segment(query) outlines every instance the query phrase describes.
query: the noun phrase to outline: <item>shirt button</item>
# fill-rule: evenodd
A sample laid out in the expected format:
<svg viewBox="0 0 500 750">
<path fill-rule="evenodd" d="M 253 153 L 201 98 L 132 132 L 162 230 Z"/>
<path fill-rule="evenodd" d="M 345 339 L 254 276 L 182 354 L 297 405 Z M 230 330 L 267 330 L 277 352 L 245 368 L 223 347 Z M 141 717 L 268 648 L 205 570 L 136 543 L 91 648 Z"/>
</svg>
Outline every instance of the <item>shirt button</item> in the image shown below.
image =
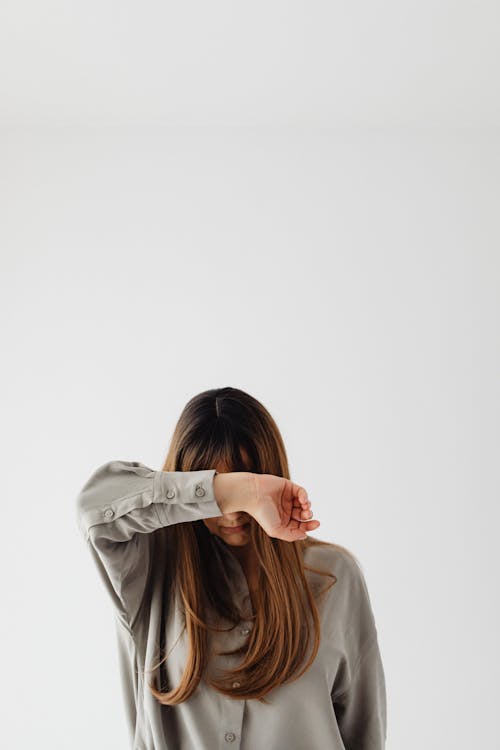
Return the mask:
<svg viewBox="0 0 500 750">
<path fill-rule="evenodd" d="M 250 633 L 250 629 L 248 628 L 242 628 L 240 632 L 244 635 L 248 635 Z"/>
<path fill-rule="evenodd" d="M 104 516 L 107 518 L 110 518 L 114 516 L 114 512 L 111 508 L 107 508 L 104 512 Z"/>
<path fill-rule="evenodd" d="M 167 493 L 166 491 L 166 496 L 168 499 L 172 499 L 175 495 L 175 491 L 172 489 L 168 489 Z"/>
<path fill-rule="evenodd" d="M 205 494 L 205 490 L 201 485 L 197 485 L 195 491 L 195 495 L 199 497 L 204 496 Z"/>
<path fill-rule="evenodd" d="M 236 736 L 233 732 L 227 732 L 225 735 L 225 739 L 227 742 L 231 742 L 235 740 Z"/>
<path fill-rule="evenodd" d="M 239 682 L 233 682 L 232 685 L 233 688 L 237 688 L 240 687 L 241 683 Z"/>
</svg>

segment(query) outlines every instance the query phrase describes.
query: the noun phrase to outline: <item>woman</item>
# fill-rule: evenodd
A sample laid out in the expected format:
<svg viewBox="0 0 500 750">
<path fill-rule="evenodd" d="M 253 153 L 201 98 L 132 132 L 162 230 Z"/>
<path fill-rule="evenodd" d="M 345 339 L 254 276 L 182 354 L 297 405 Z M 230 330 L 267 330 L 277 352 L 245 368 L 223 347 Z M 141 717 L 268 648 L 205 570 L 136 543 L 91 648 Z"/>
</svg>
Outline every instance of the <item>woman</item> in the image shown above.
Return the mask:
<svg viewBox="0 0 500 750">
<path fill-rule="evenodd" d="M 355 557 L 346 548 L 306 535 L 318 527 L 305 489 L 290 480 L 285 447 L 275 421 L 259 401 L 237 388 L 224 388 L 205 391 L 188 401 L 177 424 L 163 470 L 157 472 L 138 462 L 114 460 L 98 467 L 81 490 L 77 504 L 79 525 L 114 606 L 122 679 L 132 750 L 220 750 L 226 748 L 245 750 L 380 750 L 385 747 L 386 729 L 385 679 L 377 638 L 377 630 L 363 573 Z"/>
</svg>

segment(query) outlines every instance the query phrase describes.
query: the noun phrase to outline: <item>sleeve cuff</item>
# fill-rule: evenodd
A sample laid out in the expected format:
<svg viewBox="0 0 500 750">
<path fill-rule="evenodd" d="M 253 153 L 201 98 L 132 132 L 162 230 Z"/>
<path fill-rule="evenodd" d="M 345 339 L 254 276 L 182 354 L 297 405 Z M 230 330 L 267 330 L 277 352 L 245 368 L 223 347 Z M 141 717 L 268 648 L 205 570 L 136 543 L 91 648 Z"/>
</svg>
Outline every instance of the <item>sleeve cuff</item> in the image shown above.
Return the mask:
<svg viewBox="0 0 500 750">
<path fill-rule="evenodd" d="M 193 471 L 155 471 L 153 485 L 153 499 L 163 523 L 168 523 L 172 515 L 177 516 L 177 506 L 182 505 L 191 506 L 188 520 L 194 520 L 223 515 L 215 497 L 213 480 L 216 473 L 215 469 Z"/>
</svg>

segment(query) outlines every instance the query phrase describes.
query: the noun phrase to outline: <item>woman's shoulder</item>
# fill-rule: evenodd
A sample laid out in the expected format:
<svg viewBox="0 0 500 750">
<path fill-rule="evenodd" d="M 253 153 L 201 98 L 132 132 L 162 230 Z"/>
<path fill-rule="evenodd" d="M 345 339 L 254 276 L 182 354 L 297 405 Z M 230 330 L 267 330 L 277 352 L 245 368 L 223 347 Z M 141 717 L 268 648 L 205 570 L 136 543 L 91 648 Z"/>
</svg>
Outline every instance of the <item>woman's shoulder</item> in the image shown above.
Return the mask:
<svg viewBox="0 0 500 750">
<path fill-rule="evenodd" d="M 348 548 L 339 544 L 310 537 L 304 544 L 304 563 L 306 567 L 314 568 L 333 575 L 334 579 L 318 573 L 308 572 L 309 576 L 313 575 L 314 587 L 328 588 L 324 604 L 327 612 L 334 611 L 336 621 L 340 618 L 351 625 L 357 622 L 359 626 L 369 631 L 374 624 L 372 608 L 364 571 L 361 563 L 357 556 Z M 328 580 L 334 580 L 334 584 L 329 589 Z M 321 578 L 323 583 L 319 584 Z"/>
<path fill-rule="evenodd" d="M 337 543 L 325 541 L 313 536 L 309 535 L 307 540 L 303 543 L 304 555 L 304 561 L 306 565 L 315 566 L 326 566 L 329 571 L 335 574 L 337 573 L 343 576 L 358 576 L 362 571 L 362 566 L 360 561 L 351 549 Z"/>
<path fill-rule="evenodd" d="M 349 548 L 334 542 L 329 542 L 310 536 L 304 544 L 304 554 L 303 558 L 305 567 L 310 569 L 316 583 L 320 578 L 325 582 L 329 580 L 335 581 L 332 590 L 332 596 L 338 603 L 340 599 L 351 606 L 358 600 L 369 599 L 365 573 L 361 562 L 357 555 Z"/>
</svg>

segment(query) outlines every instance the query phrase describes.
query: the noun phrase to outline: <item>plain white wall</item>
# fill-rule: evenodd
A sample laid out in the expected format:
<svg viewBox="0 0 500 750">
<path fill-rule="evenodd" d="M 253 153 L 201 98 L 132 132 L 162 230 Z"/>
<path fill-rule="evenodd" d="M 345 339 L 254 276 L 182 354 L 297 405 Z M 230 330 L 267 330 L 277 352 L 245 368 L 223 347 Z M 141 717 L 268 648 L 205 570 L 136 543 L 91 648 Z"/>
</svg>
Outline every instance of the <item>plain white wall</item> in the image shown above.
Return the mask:
<svg viewBox="0 0 500 750">
<path fill-rule="evenodd" d="M 0 197 L 3 491 L 0 557 L 4 598 L 1 617 L 3 738 L 9 748 L 124 750 L 127 745 L 112 610 L 75 523 L 75 496 L 95 467 L 111 459 L 139 460 L 160 469 L 175 422 L 187 400 L 199 391 L 230 384 L 248 391 L 268 407 L 283 432 L 293 478 L 307 488 L 321 526 L 314 535 L 348 546 L 362 562 L 375 613 L 388 690 L 388 750 L 461 750 L 496 747 L 500 627 L 498 526 L 500 187 L 499 74 L 494 3 L 366 3 L 356 6 L 272 2 L 248 7 L 228 3 L 171 5 L 118 3 L 24 3 L 6 4 L 0 39 Z"/>
<path fill-rule="evenodd" d="M 203 389 L 231 384 L 249 391 L 267 405 L 283 432 L 294 478 L 307 487 L 321 526 L 316 535 L 351 547 L 364 567 L 378 626 L 388 688 L 389 750 L 495 746 L 498 669 L 498 373 L 498 140 L 474 135 L 376 134 L 162 131 L 77 133 L 62 131 L 4 137 L 3 306 L 5 469 L 2 557 L 5 596 L 3 701 L 10 747 L 85 748 L 98 746 L 120 750 L 126 746 L 111 609 L 74 523 L 74 497 L 95 466 L 115 458 L 138 460 L 160 469 L 175 421 L 188 398 Z"/>
</svg>

